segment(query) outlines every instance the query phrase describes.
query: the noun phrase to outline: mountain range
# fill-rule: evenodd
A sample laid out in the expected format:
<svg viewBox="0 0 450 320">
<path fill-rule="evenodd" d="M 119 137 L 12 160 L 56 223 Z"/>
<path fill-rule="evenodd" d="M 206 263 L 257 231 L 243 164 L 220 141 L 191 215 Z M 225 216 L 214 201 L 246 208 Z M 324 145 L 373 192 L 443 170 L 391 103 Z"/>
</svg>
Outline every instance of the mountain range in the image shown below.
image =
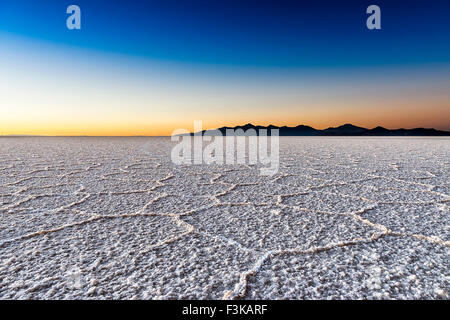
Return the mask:
<svg viewBox="0 0 450 320">
<path fill-rule="evenodd" d="M 217 129 L 224 135 L 226 135 L 226 130 L 231 129 L 235 130 L 242 129 L 245 131 L 249 129 L 255 129 L 257 133 L 259 129 L 268 129 L 267 134 L 270 135 L 270 129 L 279 129 L 279 135 L 282 136 L 450 136 L 450 131 L 444 131 L 431 128 L 420 128 L 406 129 L 402 128 L 398 129 L 389 129 L 379 126 L 372 129 L 368 129 L 350 124 L 345 124 L 338 127 L 331 127 L 322 130 L 304 125 L 299 125 L 294 127 L 282 126 L 281 127 L 272 125 L 264 126 L 254 125 L 249 123 L 241 126 L 229 127 L 222 127 Z M 201 132 L 205 133 L 206 129 Z"/>
</svg>

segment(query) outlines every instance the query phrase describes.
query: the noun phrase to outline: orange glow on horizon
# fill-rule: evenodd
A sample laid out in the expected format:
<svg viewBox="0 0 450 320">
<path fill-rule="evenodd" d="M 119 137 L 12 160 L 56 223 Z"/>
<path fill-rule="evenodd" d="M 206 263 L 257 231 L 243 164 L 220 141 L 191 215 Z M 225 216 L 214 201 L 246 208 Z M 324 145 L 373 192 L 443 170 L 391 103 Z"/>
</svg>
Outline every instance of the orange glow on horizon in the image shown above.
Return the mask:
<svg viewBox="0 0 450 320">
<path fill-rule="evenodd" d="M 368 128 L 382 126 L 389 129 L 426 127 L 450 131 L 450 67 L 391 72 L 389 77 L 379 70 L 375 81 L 363 72 L 355 72 L 352 77 L 320 74 L 297 81 L 291 75 L 281 73 L 274 79 L 271 73 L 257 75 L 225 74 L 217 75 L 212 72 L 199 75 L 167 67 L 162 67 L 157 64 L 146 67 L 131 69 L 112 62 L 102 65 L 98 56 L 81 61 L 76 56 L 69 60 L 59 56 L 50 62 L 37 64 L 34 56 L 28 57 L 27 50 L 21 50 L 24 56 L 18 59 L 15 51 L 0 61 L 0 68 L 5 76 L 0 79 L 0 135 L 118 136 L 168 136 L 176 129 L 184 128 L 192 133 L 194 120 L 203 120 L 203 129 L 210 129 L 247 124 L 287 126 L 306 125 L 319 129 L 334 127 L 348 123 Z"/>
<path fill-rule="evenodd" d="M 423 102 L 417 100 L 413 102 L 405 102 L 392 101 L 391 103 L 383 102 L 380 107 L 361 106 L 356 100 L 343 106 L 339 102 L 331 106 L 316 106 L 305 111 L 294 106 L 287 106 L 283 108 L 265 110 L 259 114 L 253 114 L 252 110 L 235 115 L 230 112 L 223 112 L 219 110 L 202 115 L 197 112 L 191 116 L 185 115 L 171 118 L 129 117 L 124 116 L 122 121 L 117 117 L 102 121 L 101 117 L 83 121 L 75 119 L 65 119 L 61 116 L 54 119 L 41 120 L 37 119 L 0 119 L 0 135 L 37 135 L 60 136 L 169 136 L 176 129 L 182 128 L 192 132 L 194 120 L 203 120 L 203 129 L 212 129 L 224 126 L 235 126 L 250 123 L 257 125 L 295 126 L 300 124 L 307 125 L 319 129 L 334 127 L 348 123 L 363 127 L 370 128 L 381 126 L 391 129 L 424 127 L 450 131 L 450 125 L 448 119 L 450 119 L 450 101 L 432 101 L 427 103 L 427 107 L 423 108 Z"/>
<path fill-rule="evenodd" d="M 244 124 L 285 126 L 308 125 L 319 130 L 349 123 L 368 128 L 382 126 L 389 129 L 426 127 L 450 131 L 450 64 L 408 67 L 388 67 L 336 70 L 262 70 L 251 68 L 222 68 L 188 65 L 110 55 L 99 52 L 87 52 L 53 45 L 8 39 L 4 41 L 0 55 L 0 135 L 121 136 L 168 136 L 176 129 L 184 128 L 192 133 L 194 120 L 203 120 L 203 130 Z"/>
</svg>

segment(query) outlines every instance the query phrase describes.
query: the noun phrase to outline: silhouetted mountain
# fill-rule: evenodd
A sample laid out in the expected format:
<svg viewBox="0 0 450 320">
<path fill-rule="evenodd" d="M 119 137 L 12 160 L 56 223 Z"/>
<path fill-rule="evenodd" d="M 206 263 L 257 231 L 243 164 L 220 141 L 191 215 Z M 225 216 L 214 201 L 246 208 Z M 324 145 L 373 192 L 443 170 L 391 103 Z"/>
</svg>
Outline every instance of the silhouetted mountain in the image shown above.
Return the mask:
<svg viewBox="0 0 450 320">
<path fill-rule="evenodd" d="M 282 126 L 280 127 L 272 125 L 266 126 L 260 126 L 249 123 L 242 126 L 228 127 L 222 127 L 217 129 L 225 136 L 227 133 L 227 129 L 236 130 L 242 129 L 241 133 L 237 132 L 236 135 L 242 134 L 251 135 L 259 134 L 258 130 L 267 129 L 267 135 L 270 135 L 270 129 L 279 129 L 279 136 L 450 136 L 450 131 L 442 131 L 431 128 L 397 129 L 387 129 L 380 126 L 370 129 L 356 126 L 348 123 L 338 127 L 332 127 L 322 130 L 316 129 L 312 127 L 304 125 L 299 125 L 294 127 Z M 202 131 L 204 134 L 207 130 Z"/>
<path fill-rule="evenodd" d="M 353 124 L 344 124 L 344 125 L 337 127 L 331 127 L 324 130 L 322 130 L 321 135 L 366 135 L 370 130 L 368 129 L 352 125 Z"/>
<path fill-rule="evenodd" d="M 388 134 L 392 131 L 390 130 L 380 126 L 378 126 L 374 128 L 370 130 L 369 130 L 371 135 L 382 135 L 380 136 L 386 135 L 390 135 Z"/>
</svg>

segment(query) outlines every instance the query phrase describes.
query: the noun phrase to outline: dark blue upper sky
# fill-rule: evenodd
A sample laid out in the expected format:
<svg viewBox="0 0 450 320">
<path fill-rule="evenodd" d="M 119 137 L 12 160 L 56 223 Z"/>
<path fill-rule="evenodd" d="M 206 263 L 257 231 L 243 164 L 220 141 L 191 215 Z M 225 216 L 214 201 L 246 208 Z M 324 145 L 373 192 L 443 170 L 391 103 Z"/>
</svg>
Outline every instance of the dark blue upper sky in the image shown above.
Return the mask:
<svg viewBox="0 0 450 320">
<path fill-rule="evenodd" d="M 176 1 L 170 0 L 148 1 L 54 0 L 0 0 L 0 30 L 6 32 L 79 47 L 163 60 L 207 64 L 274 67 L 336 67 L 444 63 L 450 62 L 450 0 L 415 1 L 364 1 L 250 1 L 246 0 Z M 69 4 L 79 4 L 82 14 L 82 30 L 70 31 L 65 28 L 66 9 Z M 366 25 L 366 7 L 372 3 L 381 7 L 382 30 L 367 30 Z"/>
</svg>

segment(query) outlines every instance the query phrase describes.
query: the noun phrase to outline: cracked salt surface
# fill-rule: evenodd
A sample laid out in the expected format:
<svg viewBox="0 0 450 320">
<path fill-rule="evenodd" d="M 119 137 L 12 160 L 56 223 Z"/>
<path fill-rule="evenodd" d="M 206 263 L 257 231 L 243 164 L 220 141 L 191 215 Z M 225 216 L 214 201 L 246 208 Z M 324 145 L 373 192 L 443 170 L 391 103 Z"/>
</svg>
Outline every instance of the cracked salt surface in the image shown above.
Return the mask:
<svg viewBox="0 0 450 320">
<path fill-rule="evenodd" d="M 432 299 L 440 298 L 448 299 L 449 282 L 448 247 L 435 245 L 406 237 L 397 237 L 387 236 L 376 241 L 340 247 L 318 252 L 299 255 L 293 254 L 280 254 L 266 261 L 257 275 L 251 278 L 249 282 L 246 297 L 252 299 L 265 298 L 275 296 L 281 299 Z"/>
<path fill-rule="evenodd" d="M 260 176 L 256 165 L 209 165 L 175 166 L 170 162 L 171 141 L 167 138 L 36 138 L 0 138 L 0 299 L 7 299 L 283 299 L 449 299 L 450 289 L 449 259 L 450 241 L 449 205 L 450 138 L 332 138 L 280 137 L 280 171 L 272 176 Z"/>
</svg>

